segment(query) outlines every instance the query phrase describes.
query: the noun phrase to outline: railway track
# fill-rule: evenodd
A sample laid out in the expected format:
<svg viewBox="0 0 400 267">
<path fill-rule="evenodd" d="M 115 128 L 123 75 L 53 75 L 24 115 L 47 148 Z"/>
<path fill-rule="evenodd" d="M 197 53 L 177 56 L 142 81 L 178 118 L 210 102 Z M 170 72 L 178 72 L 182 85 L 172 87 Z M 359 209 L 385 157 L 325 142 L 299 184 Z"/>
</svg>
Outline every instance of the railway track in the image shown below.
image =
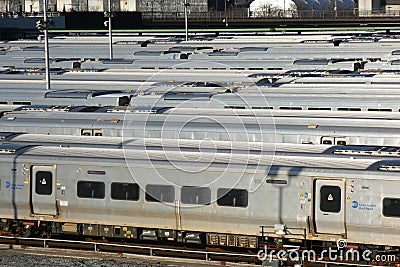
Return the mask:
<svg viewBox="0 0 400 267">
<path fill-rule="evenodd" d="M 105 241 L 101 242 L 97 241 L 83 241 L 62 239 L 33 238 L 0 236 L 0 244 L 4 244 L 12 246 L 18 245 L 23 248 L 30 247 L 45 249 L 69 249 L 77 252 L 81 251 L 90 252 L 113 253 L 119 255 L 131 255 L 152 257 L 168 259 L 169 258 L 179 259 L 195 260 L 207 263 L 207 266 L 216 264 L 219 265 L 224 265 L 228 262 L 233 263 L 242 263 L 262 264 L 258 259 L 256 254 L 245 253 L 241 252 L 235 253 L 226 252 L 215 250 L 209 250 L 190 248 L 166 246 L 158 246 L 150 244 L 129 244 L 113 243 Z"/>
<path fill-rule="evenodd" d="M 291 262 L 263 262 L 259 260 L 256 253 L 251 253 L 239 252 L 235 253 L 224 251 L 218 248 L 214 249 L 186 248 L 182 247 L 164 246 L 149 244 L 127 244 L 106 242 L 108 240 L 98 241 L 85 241 L 62 239 L 34 238 L 4 236 L 0 236 L 0 251 L 7 247 L 15 249 L 21 253 L 33 256 L 54 257 L 81 259 L 112 260 L 118 260 L 147 262 L 151 265 L 137 265 L 140 266 L 156 266 L 151 263 L 162 264 L 157 266 L 189 266 L 263 266 L 276 267 L 280 266 L 313 267 L 344 266 L 351 267 L 355 266 L 368 267 L 378 265 L 367 264 L 363 264 L 352 262 L 334 262 L 326 260 L 319 260 L 302 264 L 298 264 Z M 55 266 L 52 262 L 51 266 Z"/>
</svg>

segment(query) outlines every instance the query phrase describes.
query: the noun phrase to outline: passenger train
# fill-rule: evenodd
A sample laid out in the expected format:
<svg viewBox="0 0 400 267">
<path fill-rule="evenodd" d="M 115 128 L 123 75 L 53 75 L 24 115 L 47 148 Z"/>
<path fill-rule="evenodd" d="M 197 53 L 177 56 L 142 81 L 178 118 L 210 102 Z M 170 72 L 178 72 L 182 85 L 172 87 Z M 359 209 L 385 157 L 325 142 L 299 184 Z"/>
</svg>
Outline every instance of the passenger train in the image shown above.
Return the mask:
<svg viewBox="0 0 400 267">
<path fill-rule="evenodd" d="M 94 48 L 75 49 L 82 44 L 76 44 L 65 51 L 61 45 L 54 45 L 52 77 L 57 85 L 55 90 L 38 89 L 43 73 L 43 52 L 40 46 L 8 48 L 2 51 L 6 63 L 1 71 L 0 133 L 0 234 L 30 237 L 46 237 L 64 235 L 124 242 L 149 241 L 175 245 L 224 248 L 256 252 L 265 245 L 281 248 L 325 248 L 338 246 L 337 241 L 344 239 L 349 246 L 344 249 L 369 249 L 376 253 L 385 250 L 400 253 L 400 194 L 398 189 L 400 173 L 400 94 L 395 63 L 399 61 L 398 39 L 369 38 L 370 45 L 350 43 L 347 37 L 335 40 L 331 35 L 307 41 L 306 37 L 292 36 L 292 42 L 282 37 L 271 36 L 254 44 L 254 37 L 233 38 L 226 36 L 209 41 L 190 41 L 173 47 L 169 44 L 158 44 L 163 38 L 132 43 L 121 41 L 114 44 L 121 49 L 113 60 L 103 57 L 104 52 Z M 389 63 L 392 70 L 365 71 L 364 67 L 382 66 L 386 69 Z M 70 41 L 55 38 L 54 42 L 62 44 Z M 25 89 L 27 82 L 33 83 L 31 89 Z M 96 47 L 106 47 L 104 42 Z M 163 41 L 178 42 L 167 38 Z"/>
<path fill-rule="evenodd" d="M 380 159 L 329 158 L 311 159 L 306 156 L 277 156 L 243 155 L 191 152 L 129 150 L 123 152 L 119 149 L 55 147 L 16 144 L 0 144 L 0 168 L 2 173 L 0 195 L 1 233 L 17 234 L 28 236 L 46 236 L 63 234 L 139 240 L 166 241 L 174 243 L 250 248 L 257 248 L 263 244 L 278 242 L 286 244 L 333 244 L 339 239 L 346 239 L 348 243 L 363 246 L 374 245 L 376 249 L 386 246 L 393 248 L 400 245 L 399 240 L 400 195 L 397 189 L 400 161 Z"/>
<path fill-rule="evenodd" d="M 128 105 L 132 94 L 116 90 L 111 91 L 99 90 L 51 90 L 47 91 L 31 89 L 33 90 L 0 89 L 0 92 L 2 96 L 0 100 L 0 105 L 14 105 L 18 106 L 25 105 L 72 105 L 77 106 L 82 105 L 105 106 L 115 105 L 118 106 L 124 106 Z"/>
<path fill-rule="evenodd" d="M 241 154 L 272 155 L 303 155 L 319 157 L 348 157 L 359 158 L 363 157 L 374 158 L 391 158 L 395 159 L 400 157 L 400 148 L 387 146 L 364 146 L 336 145 L 322 144 L 324 145 L 308 144 L 274 143 L 222 141 L 213 140 L 208 142 L 203 140 L 173 139 L 145 138 L 109 137 L 101 136 L 83 136 L 61 135 L 34 134 L 7 132 L 0 132 L 0 139 L 3 144 L 3 150 L 7 149 L 7 143 L 11 149 L 14 144 L 22 144 L 27 146 L 36 145 L 46 146 L 73 147 L 110 148 L 111 149 L 137 149 L 168 151 L 205 152 L 211 152 Z"/>
<path fill-rule="evenodd" d="M 122 137 L 129 138 L 174 138 L 199 140 L 208 139 L 220 141 L 236 141 L 277 143 L 323 144 L 399 146 L 399 122 L 397 113 L 381 112 L 362 113 L 356 112 L 306 111 L 279 111 L 263 110 L 254 111 L 217 109 L 167 109 L 133 110 L 129 111 L 114 109 L 109 110 L 105 107 L 90 109 L 96 111 L 102 110 L 102 112 L 65 112 L 68 110 L 51 111 L 53 110 L 39 111 L 25 110 L 8 113 L 0 118 L 0 127 L 2 131 L 15 132 L 49 134 Z"/>
<path fill-rule="evenodd" d="M 250 92 L 244 89 L 234 93 L 230 93 L 214 91 L 210 92 L 180 92 L 178 88 L 177 90 L 161 94 L 156 94 L 151 91 L 145 94 L 141 94 L 131 98 L 130 106 L 135 107 L 169 107 L 190 108 L 253 109 L 303 110 L 360 111 L 375 111 L 398 112 L 400 109 L 399 101 L 400 95 L 396 94 L 383 94 L 378 96 L 366 89 L 364 95 L 361 90 L 358 94 L 351 94 L 351 92 L 344 94 L 327 93 L 323 94 L 306 94 L 296 93 L 292 94 L 286 93 L 272 93 L 267 90 L 261 90 Z"/>
</svg>

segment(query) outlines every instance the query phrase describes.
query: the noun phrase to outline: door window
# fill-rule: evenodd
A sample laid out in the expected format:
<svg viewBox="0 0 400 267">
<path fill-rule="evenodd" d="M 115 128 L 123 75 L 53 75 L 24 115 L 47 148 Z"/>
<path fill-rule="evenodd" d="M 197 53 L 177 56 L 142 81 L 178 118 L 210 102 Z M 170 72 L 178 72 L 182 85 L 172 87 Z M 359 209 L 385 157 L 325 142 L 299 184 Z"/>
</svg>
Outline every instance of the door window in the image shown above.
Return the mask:
<svg viewBox="0 0 400 267">
<path fill-rule="evenodd" d="M 320 191 L 320 210 L 324 212 L 328 212 L 339 213 L 341 209 L 341 188 L 337 186 L 321 186 Z"/>
<path fill-rule="evenodd" d="M 43 195 L 51 195 L 52 193 L 52 182 L 53 176 L 52 178 L 52 173 L 47 171 L 39 171 L 37 172 L 36 173 L 36 181 L 35 190 L 36 194 Z"/>
</svg>

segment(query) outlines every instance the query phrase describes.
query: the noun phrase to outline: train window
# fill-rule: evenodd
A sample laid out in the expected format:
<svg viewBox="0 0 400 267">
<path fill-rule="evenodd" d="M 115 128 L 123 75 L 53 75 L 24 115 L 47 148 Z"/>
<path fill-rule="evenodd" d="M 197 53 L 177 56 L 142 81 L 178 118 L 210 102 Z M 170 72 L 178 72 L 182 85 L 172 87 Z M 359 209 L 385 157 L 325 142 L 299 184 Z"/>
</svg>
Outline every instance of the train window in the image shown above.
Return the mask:
<svg viewBox="0 0 400 267">
<path fill-rule="evenodd" d="M 103 135 L 102 130 L 100 130 L 96 129 L 98 130 L 93 130 L 93 136 L 102 136 Z"/>
<path fill-rule="evenodd" d="M 52 193 L 52 173 L 47 171 L 40 171 L 36 172 L 36 179 L 35 190 L 36 194 L 43 195 L 51 195 Z"/>
<path fill-rule="evenodd" d="M 147 185 L 146 187 L 146 191 L 145 200 L 149 202 L 156 202 L 173 203 L 175 199 L 175 194 L 174 187 L 169 185 Z"/>
<path fill-rule="evenodd" d="M 284 110 L 302 110 L 302 107 L 288 106 L 282 106 L 280 107 L 279 108 L 279 109 Z"/>
<path fill-rule="evenodd" d="M 244 106 L 226 106 L 223 108 L 230 109 L 246 109 L 246 107 Z"/>
<path fill-rule="evenodd" d="M 201 187 L 183 186 L 181 189 L 181 202 L 184 204 L 192 204 L 209 205 L 211 201 L 211 189 L 207 187 Z"/>
<path fill-rule="evenodd" d="M 340 141 L 337 141 L 337 145 L 341 145 L 345 146 L 346 145 L 346 141 L 342 140 L 338 140 Z"/>
<path fill-rule="evenodd" d="M 92 130 L 90 129 L 82 129 L 81 131 L 81 135 L 84 136 L 91 136 L 92 134 Z"/>
<path fill-rule="evenodd" d="M 386 217 L 400 217 L 400 198 L 384 198 L 383 201 L 383 215 Z"/>
<path fill-rule="evenodd" d="M 244 207 L 247 207 L 248 203 L 248 191 L 243 189 L 237 189 L 219 188 L 217 192 L 217 204 L 220 206 Z"/>
<path fill-rule="evenodd" d="M 14 100 L 13 105 L 31 105 L 31 102 L 25 101 L 15 101 Z"/>
<path fill-rule="evenodd" d="M 332 140 L 324 140 L 323 139 L 322 144 L 327 144 L 331 145 L 332 144 Z"/>
<path fill-rule="evenodd" d="M 392 112 L 392 109 L 387 108 L 389 109 L 384 108 L 380 109 L 381 108 L 371 108 L 367 110 L 370 111 L 375 111 L 388 112 Z"/>
<path fill-rule="evenodd" d="M 308 110 L 331 110 L 331 108 L 325 107 L 309 107 Z"/>
<path fill-rule="evenodd" d="M 134 183 L 112 183 L 111 186 L 111 198 L 115 200 L 126 200 L 135 201 L 139 200 L 139 188 L 138 184 Z"/>
<path fill-rule="evenodd" d="M 122 96 L 124 97 L 120 97 L 118 103 L 119 106 L 128 106 L 130 102 L 130 98 L 127 96 Z"/>
<path fill-rule="evenodd" d="M 273 107 L 269 106 L 256 106 L 252 107 L 252 109 L 273 109 Z"/>
<path fill-rule="evenodd" d="M 105 197 L 105 186 L 104 182 L 83 181 L 78 181 L 77 188 L 77 194 L 79 198 L 85 198 L 104 199 Z"/>
<path fill-rule="evenodd" d="M 341 111 L 361 111 L 361 108 L 339 108 L 336 110 Z"/>
<path fill-rule="evenodd" d="M 320 210 L 323 212 L 331 212 L 336 213 L 340 212 L 341 208 L 341 188 L 337 186 L 322 186 L 320 189 Z"/>
</svg>

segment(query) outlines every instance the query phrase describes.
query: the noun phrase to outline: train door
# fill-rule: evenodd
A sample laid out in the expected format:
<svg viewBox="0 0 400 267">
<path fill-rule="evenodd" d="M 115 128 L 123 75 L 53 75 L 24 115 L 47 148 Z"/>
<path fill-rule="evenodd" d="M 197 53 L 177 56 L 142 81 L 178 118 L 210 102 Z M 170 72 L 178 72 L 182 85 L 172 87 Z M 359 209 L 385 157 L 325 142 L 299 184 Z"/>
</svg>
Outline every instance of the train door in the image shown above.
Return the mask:
<svg viewBox="0 0 400 267">
<path fill-rule="evenodd" d="M 54 216 L 57 214 L 56 205 L 56 175 L 55 166 L 33 166 L 31 170 L 31 196 L 32 210 L 33 214 L 42 215 L 49 215 Z"/>
<path fill-rule="evenodd" d="M 335 180 L 317 179 L 315 182 L 315 193 L 314 213 L 316 232 L 318 233 L 325 234 L 344 235 L 345 233 L 345 181 L 341 180 Z"/>
</svg>

